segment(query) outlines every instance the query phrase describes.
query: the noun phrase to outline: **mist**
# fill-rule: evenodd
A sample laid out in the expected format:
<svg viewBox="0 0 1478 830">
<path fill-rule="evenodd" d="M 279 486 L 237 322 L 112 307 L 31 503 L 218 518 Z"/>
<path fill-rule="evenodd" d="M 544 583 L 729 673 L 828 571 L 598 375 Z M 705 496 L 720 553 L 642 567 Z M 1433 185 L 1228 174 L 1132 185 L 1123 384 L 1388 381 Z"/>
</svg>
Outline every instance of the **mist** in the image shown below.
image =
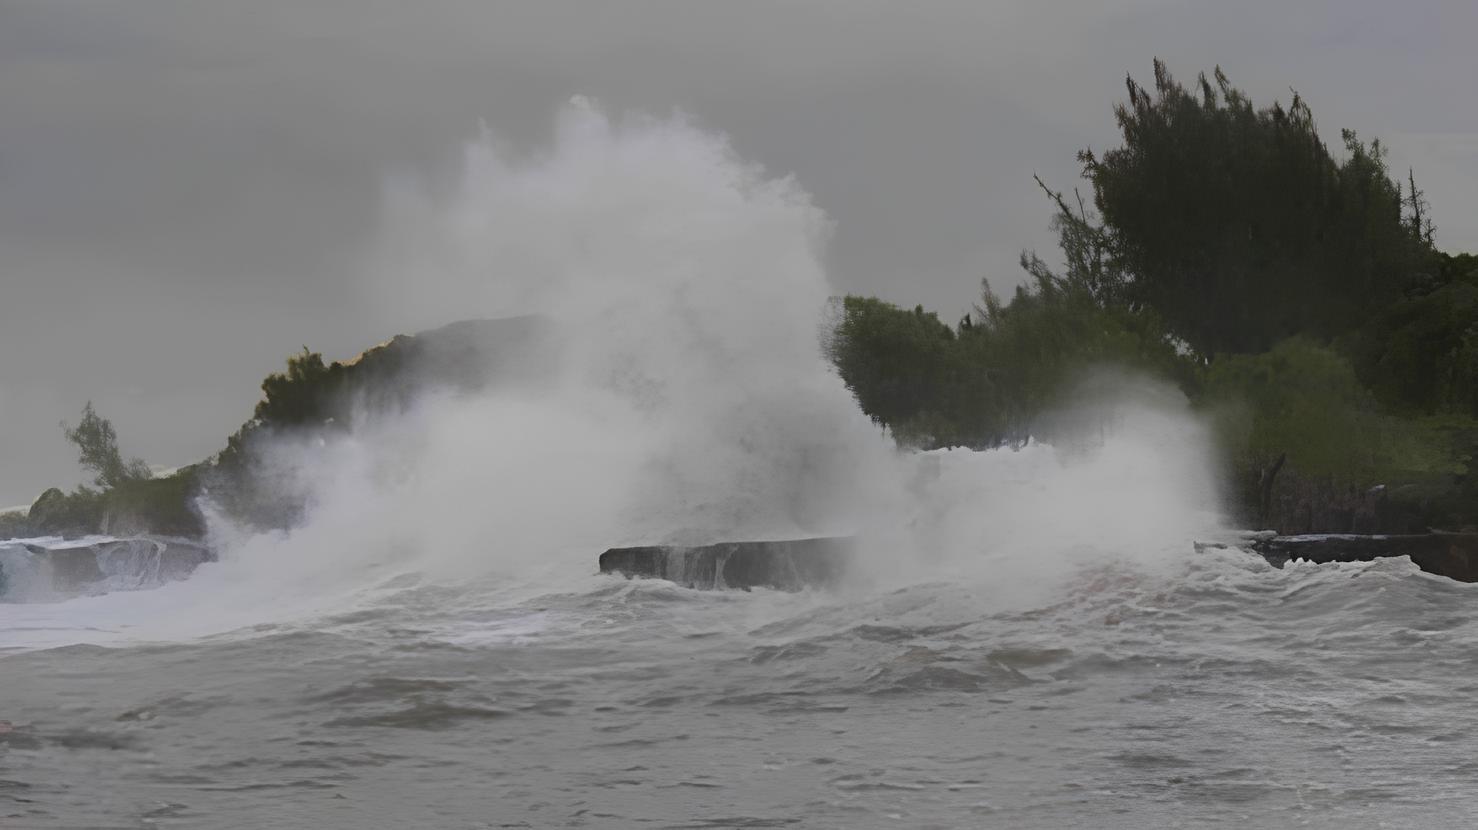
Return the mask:
<svg viewBox="0 0 1478 830">
<path fill-rule="evenodd" d="M 407 573 L 430 580 L 482 578 L 535 593 L 589 578 L 597 552 L 610 547 L 855 534 L 861 547 L 853 586 L 901 585 L 929 579 L 964 579 L 1018 600 L 1052 593 L 1087 563 L 1166 569 L 1221 522 L 1209 439 L 1178 392 L 1155 381 L 1105 368 L 1085 379 L 1024 448 L 908 453 L 863 415 L 822 351 L 830 286 L 822 264 L 830 223 L 796 182 L 739 159 L 726 140 L 681 116 L 611 115 L 579 97 L 561 111 L 546 149 L 511 153 L 488 130 L 467 146 L 454 184 L 397 176 L 387 185 L 384 230 L 365 291 L 419 326 L 450 318 L 537 314 L 548 322 L 548 366 L 539 380 L 472 395 L 434 394 L 394 417 L 364 417 L 348 436 L 267 448 L 265 473 L 309 495 L 307 522 L 288 532 L 253 537 L 216 518 L 212 529 L 226 569 L 256 574 L 262 590 L 299 592 L 321 609 L 325 592 L 347 592 Z"/>
<path fill-rule="evenodd" d="M 828 536 L 856 536 L 858 552 L 842 596 L 940 580 L 976 585 L 982 603 L 1003 609 L 1054 597 L 1087 568 L 1117 567 L 1163 576 L 1181 569 L 1194 540 L 1219 533 L 1222 512 L 1209 436 L 1178 391 L 1155 380 L 1102 366 L 1083 378 L 1021 448 L 908 452 L 864 415 L 823 352 L 832 290 L 823 265 L 831 222 L 797 183 L 739 158 L 725 138 L 681 116 L 611 115 L 581 97 L 562 109 L 542 150 L 514 153 L 487 129 L 464 148 L 457 176 L 439 181 L 400 173 L 387 179 L 380 239 L 365 252 L 364 297 L 416 327 L 453 319 L 539 315 L 539 363 L 480 393 L 428 392 L 405 410 L 361 412 L 351 430 L 281 436 L 257 448 L 256 472 L 278 493 L 297 493 L 307 507 L 301 524 L 261 534 L 239 526 L 204 493 L 200 502 L 219 561 L 147 597 L 118 594 L 75 600 L 83 619 L 107 618 L 129 637 L 171 638 L 344 613 L 396 586 L 475 581 L 502 595 L 533 596 L 594 582 L 596 555 L 606 547 Z"/>
</svg>

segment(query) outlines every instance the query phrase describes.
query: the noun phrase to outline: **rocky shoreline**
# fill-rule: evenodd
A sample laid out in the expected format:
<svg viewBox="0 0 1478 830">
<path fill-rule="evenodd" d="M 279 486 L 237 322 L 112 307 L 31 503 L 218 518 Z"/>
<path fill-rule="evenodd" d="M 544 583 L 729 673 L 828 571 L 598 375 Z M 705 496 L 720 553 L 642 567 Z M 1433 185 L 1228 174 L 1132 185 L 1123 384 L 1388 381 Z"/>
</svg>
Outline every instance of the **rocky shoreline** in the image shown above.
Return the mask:
<svg viewBox="0 0 1478 830">
<path fill-rule="evenodd" d="M 1371 561 L 1378 558 L 1408 556 L 1421 570 L 1463 582 L 1478 582 L 1478 533 L 1434 533 L 1382 535 L 1332 534 L 1308 534 L 1285 536 L 1265 536 L 1251 540 L 1250 548 L 1280 569 L 1290 560 L 1303 560 L 1316 563 Z"/>
<path fill-rule="evenodd" d="M 95 536 L 69 540 L 56 537 L 0 540 L 0 601 L 49 601 L 73 596 L 151 588 L 189 577 L 200 565 L 216 560 L 216 554 L 200 540 L 154 535 L 122 537 Z M 820 537 L 803 539 L 729 542 L 699 546 L 641 546 L 608 549 L 598 557 L 599 572 L 634 578 L 658 579 L 700 590 L 748 590 L 759 588 L 788 591 L 833 587 L 842 581 L 854 552 L 855 540 L 850 537 Z M 1467 583 L 1478 582 L 1478 533 L 1435 533 L 1391 535 L 1311 534 L 1281 536 L 1270 532 L 1249 533 L 1234 541 L 1195 543 L 1196 551 L 1211 548 L 1237 549 L 1260 555 L 1278 569 L 1296 559 L 1316 563 L 1359 562 L 1388 557 L 1408 557 L 1423 571 Z"/>
<path fill-rule="evenodd" d="M 787 591 L 834 586 L 843 579 L 855 542 L 851 537 L 821 537 L 808 539 L 732 542 L 701 546 L 641 546 L 609 549 L 599 556 L 599 571 L 631 578 L 659 579 L 701 590 L 768 588 Z M 1295 559 L 1318 563 L 1370 561 L 1387 557 L 1409 557 L 1421 570 L 1465 583 L 1478 582 L 1478 534 L 1439 532 L 1395 535 L 1309 534 L 1281 536 L 1269 531 L 1248 534 L 1233 542 L 1194 543 L 1197 551 L 1209 548 L 1238 549 L 1261 556 L 1278 569 Z"/>
</svg>

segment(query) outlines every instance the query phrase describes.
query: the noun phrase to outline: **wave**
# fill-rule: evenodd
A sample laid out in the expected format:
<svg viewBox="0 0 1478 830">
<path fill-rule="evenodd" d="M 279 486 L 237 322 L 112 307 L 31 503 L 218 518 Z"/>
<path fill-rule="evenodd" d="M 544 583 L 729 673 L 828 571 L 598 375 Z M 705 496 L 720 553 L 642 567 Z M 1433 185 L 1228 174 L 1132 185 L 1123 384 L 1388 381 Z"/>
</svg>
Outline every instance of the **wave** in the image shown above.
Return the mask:
<svg viewBox="0 0 1478 830">
<path fill-rule="evenodd" d="M 395 418 L 369 419 L 339 439 L 276 445 L 261 456 L 263 474 L 312 494 L 305 524 L 287 533 L 250 534 L 211 512 L 209 544 L 220 556 L 185 582 L 164 584 L 143 604 L 115 594 L 63 602 L 49 615 L 79 641 L 147 639 L 264 630 L 394 605 L 406 584 L 479 584 L 505 604 L 596 585 L 596 555 L 610 546 L 849 535 L 860 539 L 858 581 L 877 590 L 939 578 L 996 586 L 994 602 L 1027 602 L 1099 557 L 1132 558 L 1149 568 L 1190 550 L 1195 535 L 1217 527 L 1215 481 L 1203 432 L 1179 403 L 1126 382 L 1123 399 L 1095 402 L 1078 429 L 1016 451 L 905 453 L 864 416 L 821 352 L 830 289 L 822 263 L 830 222 L 793 177 L 775 176 L 737 157 L 725 139 L 679 116 L 611 118 L 581 98 L 562 111 L 547 150 L 517 157 L 488 136 L 467 146 L 460 180 L 450 189 L 402 178 L 387 191 L 385 225 L 365 289 L 409 324 L 535 313 L 553 321 L 555 352 L 543 381 L 471 396 L 429 395 Z"/>
</svg>

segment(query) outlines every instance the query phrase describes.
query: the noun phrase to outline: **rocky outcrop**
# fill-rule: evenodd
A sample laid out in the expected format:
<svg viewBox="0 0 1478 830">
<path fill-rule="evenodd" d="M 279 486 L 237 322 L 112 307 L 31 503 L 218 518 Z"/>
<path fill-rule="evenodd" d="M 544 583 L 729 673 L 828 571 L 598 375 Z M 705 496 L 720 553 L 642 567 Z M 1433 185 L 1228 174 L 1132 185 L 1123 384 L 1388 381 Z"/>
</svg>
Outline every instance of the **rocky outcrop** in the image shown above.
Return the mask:
<svg viewBox="0 0 1478 830">
<path fill-rule="evenodd" d="M 613 548 L 603 553 L 599 560 L 600 571 L 634 577 L 665 579 L 690 588 L 705 589 L 749 589 L 759 587 L 790 591 L 834 585 L 842 578 L 853 547 L 851 539 L 846 537 L 820 537 L 811 539 L 733 542 L 694 547 L 656 546 Z"/>
<path fill-rule="evenodd" d="M 0 601 L 20 602 L 57 600 L 73 596 L 150 588 L 188 577 L 199 565 L 214 559 L 212 552 L 202 544 L 183 538 L 148 536 L 125 538 L 90 538 L 74 541 L 55 539 L 31 539 L 0 542 Z"/>
<path fill-rule="evenodd" d="M 1249 546 L 1279 568 L 1291 560 L 1304 560 L 1317 563 L 1367 561 L 1385 557 L 1408 556 L 1421 570 L 1465 582 L 1478 582 L 1478 534 L 1464 533 L 1427 533 L 1423 534 L 1389 535 L 1318 534 L 1313 535 L 1269 536 L 1253 539 Z"/>
</svg>

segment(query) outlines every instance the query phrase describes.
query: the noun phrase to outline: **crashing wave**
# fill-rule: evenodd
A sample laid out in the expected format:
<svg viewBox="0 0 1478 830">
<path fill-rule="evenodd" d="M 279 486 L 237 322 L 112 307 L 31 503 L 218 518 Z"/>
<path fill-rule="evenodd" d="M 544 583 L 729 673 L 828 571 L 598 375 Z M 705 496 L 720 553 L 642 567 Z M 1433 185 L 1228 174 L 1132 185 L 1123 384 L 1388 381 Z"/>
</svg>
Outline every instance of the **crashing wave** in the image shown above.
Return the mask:
<svg viewBox="0 0 1478 830">
<path fill-rule="evenodd" d="M 156 536 L 116 537 L 93 536 L 72 540 L 49 537 L 0 541 L 0 602 L 48 602 L 79 596 L 152 588 L 188 577 L 200 564 L 215 559 L 210 550 L 198 542 L 180 538 Z"/>
</svg>

